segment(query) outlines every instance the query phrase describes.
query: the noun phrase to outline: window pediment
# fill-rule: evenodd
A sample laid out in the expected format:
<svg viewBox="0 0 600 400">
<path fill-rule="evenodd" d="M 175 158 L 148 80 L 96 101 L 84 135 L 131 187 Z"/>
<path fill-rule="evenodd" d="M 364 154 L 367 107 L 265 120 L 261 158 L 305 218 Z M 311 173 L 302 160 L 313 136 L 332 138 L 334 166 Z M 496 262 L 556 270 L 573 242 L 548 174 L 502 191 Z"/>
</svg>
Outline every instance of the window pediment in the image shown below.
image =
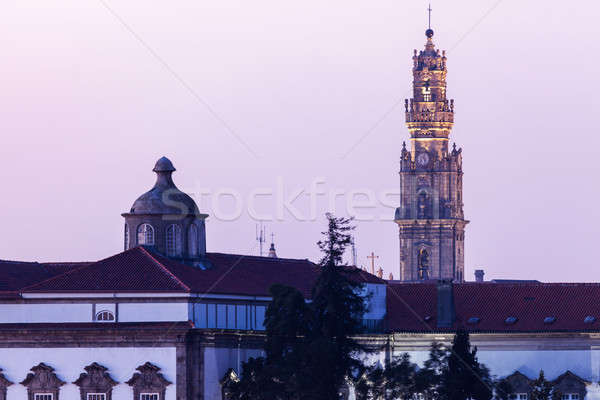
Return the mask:
<svg viewBox="0 0 600 400">
<path fill-rule="evenodd" d="M 119 383 L 112 379 L 108 373 L 107 368 L 95 362 L 83 368 L 86 372 L 81 374 L 77 380 L 73 382 L 75 385 L 79 386 L 82 400 L 87 400 L 90 393 L 101 394 L 106 394 L 106 400 L 111 400 L 112 388 Z"/>
<path fill-rule="evenodd" d="M 53 400 L 58 400 L 59 388 L 67 383 L 58 378 L 54 371 L 55 369 L 43 363 L 41 363 L 31 368 L 32 372 L 27 375 L 27 377 L 20 383 L 27 387 L 28 395 L 28 400 L 34 400 L 36 394 L 53 394 Z"/>
<path fill-rule="evenodd" d="M 134 399 L 140 399 L 140 394 L 150 394 L 157 393 L 159 396 L 158 400 L 165 400 L 165 395 L 166 387 L 171 384 L 160 372 L 160 368 L 149 362 L 146 363 L 136 368 L 137 372 L 126 383 L 134 388 Z"/>
<path fill-rule="evenodd" d="M 3 371 L 0 367 L 0 400 L 6 400 L 6 397 L 7 387 L 13 384 L 12 382 L 7 379 L 6 378 L 2 372 Z"/>
</svg>

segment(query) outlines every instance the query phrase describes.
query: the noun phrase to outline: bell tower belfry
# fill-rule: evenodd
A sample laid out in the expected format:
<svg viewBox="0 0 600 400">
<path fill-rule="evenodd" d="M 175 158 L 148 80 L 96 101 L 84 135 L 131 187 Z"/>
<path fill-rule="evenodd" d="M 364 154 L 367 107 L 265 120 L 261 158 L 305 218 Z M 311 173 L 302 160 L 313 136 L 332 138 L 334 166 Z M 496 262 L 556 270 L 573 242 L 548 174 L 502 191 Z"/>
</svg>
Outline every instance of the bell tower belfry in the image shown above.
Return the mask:
<svg viewBox="0 0 600 400">
<path fill-rule="evenodd" d="M 431 28 L 426 31 L 425 49 L 419 52 L 414 51 L 413 62 L 413 98 L 405 100 L 406 123 L 410 136 L 410 149 L 404 143 L 401 151 L 400 170 L 400 207 L 396 208 L 395 221 L 399 225 L 400 255 L 400 281 L 414 281 L 432 279 L 452 279 L 459 282 L 464 280 L 464 230 L 468 221 L 464 220 L 462 190 L 462 149 L 449 148 L 449 137 L 454 121 L 454 102 L 446 97 L 446 54 L 436 49 L 432 39 L 434 34 Z"/>
</svg>

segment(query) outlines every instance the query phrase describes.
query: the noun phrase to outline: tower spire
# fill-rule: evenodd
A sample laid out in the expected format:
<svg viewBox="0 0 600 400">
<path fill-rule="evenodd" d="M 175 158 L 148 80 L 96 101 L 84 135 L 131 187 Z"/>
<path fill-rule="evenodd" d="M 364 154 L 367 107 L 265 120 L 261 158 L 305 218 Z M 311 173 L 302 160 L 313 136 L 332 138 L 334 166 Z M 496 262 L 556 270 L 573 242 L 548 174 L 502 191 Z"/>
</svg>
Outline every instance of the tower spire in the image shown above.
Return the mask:
<svg viewBox="0 0 600 400">
<path fill-rule="evenodd" d="M 434 32 L 431 28 L 431 14 L 432 10 L 431 5 L 430 3 L 428 9 L 428 28 L 425 33 L 428 39 L 428 43 L 430 43 L 432 38 L 434 34 Z"/>
<path fill-rule="evenodd" d="M 434 33 L 431 27 L 431 5 L 429 5 L 425 48 L 420 51 L 415 50 L 413 57 L 413 96 L 405 102 L 406 123 L 410 137 L 410 149 L 402 148 L 400 167 L 400 207 L 396 210 L 395 221 L 399 225 L 400 247 L 400 280 L 453 279 L 460 282 L 464 280 L 464 229 L 468 221 L 464 220 L 462 189 L 462 151 L 449 148 L 449 140 L 454 121 L 454 101 L 447 98 L 447 78 L 446 55 L 435 48 L 432 38 Z"/>
<path fill-rule="evenodd" d="M 432 9 L 431 10 L 431 5 L 429 2 L 428 13 L 428 29 L 431 29 L 431 15 Z"/>
</svg>

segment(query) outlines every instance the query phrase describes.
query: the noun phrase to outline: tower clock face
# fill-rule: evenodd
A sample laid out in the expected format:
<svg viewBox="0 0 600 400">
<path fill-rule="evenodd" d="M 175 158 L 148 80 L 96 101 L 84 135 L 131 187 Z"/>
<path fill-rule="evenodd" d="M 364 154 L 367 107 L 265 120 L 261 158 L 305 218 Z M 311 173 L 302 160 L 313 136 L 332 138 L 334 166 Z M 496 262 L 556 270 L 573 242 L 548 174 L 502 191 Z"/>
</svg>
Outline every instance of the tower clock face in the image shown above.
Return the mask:
<svg viewBox="0 0 600 400">
<path fill-rule="evenodd" d="M 429 160 L 429 156 L 427 153 L 423 152 L 424 153 L 419 153 L 416 160 L 418 165 L 420 166 L 424 166 L 428 164 Z"/>
</svg>

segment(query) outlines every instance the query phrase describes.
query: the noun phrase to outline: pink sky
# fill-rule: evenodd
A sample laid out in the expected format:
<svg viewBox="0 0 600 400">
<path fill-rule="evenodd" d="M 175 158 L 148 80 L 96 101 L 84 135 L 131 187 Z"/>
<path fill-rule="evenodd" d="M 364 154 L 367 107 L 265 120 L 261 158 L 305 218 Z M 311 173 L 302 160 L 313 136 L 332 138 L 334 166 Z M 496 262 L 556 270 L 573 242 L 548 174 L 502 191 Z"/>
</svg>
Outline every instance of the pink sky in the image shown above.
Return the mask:
<svg viewBox="0 0 600 400">
<path fill-rule="evenodd" d="M 411 85 L 412 49 L 423 47 L 427 2 L 283 1 L 177 0 L 159 3 L 138 0 L 3 1 L 0 11 L 0 118 L 3 194 L 0 198 L 0 258 L 45 261 L 96 260 L 122 250 L 122 213 L 153 184 L 152 164 L 164 154 L 176 165 L 175 182 L 185 191 L 236 189 L 243 198 L 258 188 L 276 188 L 280 180 L 288 191 L 309 187 L 314 178 L 325 178 L 324 189 L 387 191 L 398 188 L 398 162 L 402 141 L 408 138 L 402 107 Z M 598 246 L 600 220 L 598 168 L 598 48 L 600 4 L 595 2 L 433 1 L 435 45 L 448 51 L 448 94 L 456 103 L 456 122 L 452 137 L 463 149 L 465 214 L 470 221 L 466 235 L 466 277 L 472 279 L 473 268 L 483 265 L 488 278 L 518 278 L 551 281 L 600 281 L 595 252 Z M 317 242 L 328 201 L 320 201 L 316 221 L 298 221 L 286 213 L 284 220 L 267 223 L 268 232 L 275 231 L 279 256 L 318 259 Z M 386 273 L 398 273 L 398 241 L 395 223 L 378 219 L 357 223 L 359 262 L 367 264 L 366 254 L 374 251 Z M 245 213 L 233 222 L 210 218 L 207 227 L 208 251 L 255 253 L 255 222 Z M 182 79 L 184 85 L 106 8 L 106 4 Z M 188 88 L 198 95 L 252 150 L 242 145 Z M 393 217 L 393 209 L 379 206 L 373 213 Z M 306 211 L 309 203 L 303 198 L 297 207 Z M 199 203 L 202 210 L 211 213 L 210 204 Z M 256 207 L 269 212 L 267 200 Z"/>
</svg>

